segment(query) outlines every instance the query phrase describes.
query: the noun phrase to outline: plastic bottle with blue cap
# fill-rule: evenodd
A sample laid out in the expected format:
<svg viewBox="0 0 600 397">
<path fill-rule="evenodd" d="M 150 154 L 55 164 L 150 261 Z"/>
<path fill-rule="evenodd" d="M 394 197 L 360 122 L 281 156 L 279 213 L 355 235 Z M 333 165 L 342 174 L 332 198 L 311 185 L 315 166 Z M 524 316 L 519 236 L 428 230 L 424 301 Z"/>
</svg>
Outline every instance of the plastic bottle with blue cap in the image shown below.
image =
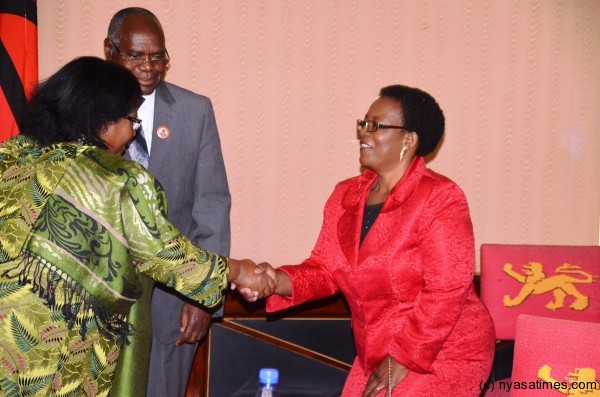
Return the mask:
<svg viewBox="0 0 600 397">
<path fill-rule="evenodd" d="M 273 368 L 262 368 L 259 372 L 259 380 L 261 385 L 257 392 L 256 391 L 255 397 L 282 397 L 277 388 L 279 375 L 278 370 Z"/>
</svg>

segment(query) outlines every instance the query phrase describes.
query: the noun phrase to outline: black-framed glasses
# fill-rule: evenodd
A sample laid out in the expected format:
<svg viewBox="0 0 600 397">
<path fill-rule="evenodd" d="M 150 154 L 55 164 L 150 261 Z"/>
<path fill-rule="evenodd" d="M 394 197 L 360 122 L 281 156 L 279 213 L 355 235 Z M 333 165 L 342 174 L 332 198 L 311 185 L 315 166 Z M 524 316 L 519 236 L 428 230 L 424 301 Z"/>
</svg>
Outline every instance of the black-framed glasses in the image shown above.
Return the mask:
<svg viewBox="0 0 600 397">
<path fill-rule="evenodd" d="M 168 53 L 166 47 L 163 53 L 151 54 L 145 54 L 141 53 L 137 54 L 129 54 L 121 52 L 117 45 L 116 45 L 112 39 L 110 41 L 114 48 L 122 59 L 127 62 L 133 65 L 138 66 L 142 65 L 147 62 L 158 65 L 163 66 L 171 59 Z"/>
<path fill-rule="evenodd" d="M 125 115 L 127 116 L 122 116 L 123 118 L 128 120 L 132 122 L 132 125 L 133 129 L 136 133 L 140 132 L 142 125 L 142 120 L 131 116 Z"/>
<path fill-rule="evenodd" d="M 357 119 L 357 133 L 364 129 L 369 133 L 375 132 L 379 129 L 384 129 L 388 128 L 397 129 L 408 131 L 404 126 L 397 126 L 381 124 L 377 122 L 370 120 L 365 120 Z"/>
</svg>

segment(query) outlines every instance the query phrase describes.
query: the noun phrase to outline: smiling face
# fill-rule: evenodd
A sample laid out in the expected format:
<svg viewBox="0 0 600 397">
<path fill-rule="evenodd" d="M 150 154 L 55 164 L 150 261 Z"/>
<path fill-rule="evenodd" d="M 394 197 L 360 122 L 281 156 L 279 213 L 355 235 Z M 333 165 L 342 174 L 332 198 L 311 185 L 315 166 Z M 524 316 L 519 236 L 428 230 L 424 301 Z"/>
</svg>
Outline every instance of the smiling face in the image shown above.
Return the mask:
<svg viewBox="0 0 600 397">
<path fill-rule="evenodd" d="M 141 63 L 129 61 L 125 60 L 119 53 L 128 56 L 135 56 L 150 57 L 165 54 L 166 51 L 164 33 L 158 21 L 148 16 L 144 15 L 134 14 L 123 20 L 119 30 L 119 39 L 115 42 L 116 46 L 107 38 L 104 43 L 105 58 L 109 60 L 122 65 L 132 72 L 139 82 L 143 95 L 148 95 L 152 93 L 163 79 L 167 66 L 168 62 L 154 62 L 148 61 Z"/>
<path fill-rule="evenodd" d="M 102 134 L 101 137 L 107 146 L 107 150 L 112 153 L 123 156 L 128 146 L 135 136 L 135 130 L 134 132 L 132 121 L 122 117 L 118 120 L 108 125 Z M 127 116 L 136 117 L 136 111 L 132 111 Z"/>
<path fill-rule="evenodd" d="M 381 128 L 374 132 L 368 132 L 364 129 L 358 132 L 358 136 L 360 140 L 360 160 L 361 166 L 368 168 L 380 174 L 386 172 L 392 171 L 398 167 L 400 163 L 400 154 L 405 143 L 405 136 L 407 131 L 401 129 Z M 379 97 L 371 106 L 365 116 L 365 120 L 371 120 L 381 124 L 396 126 L 403 126 L 403 114 L 401 104 L 391 98 L 383 97 Z"/>
</svg>

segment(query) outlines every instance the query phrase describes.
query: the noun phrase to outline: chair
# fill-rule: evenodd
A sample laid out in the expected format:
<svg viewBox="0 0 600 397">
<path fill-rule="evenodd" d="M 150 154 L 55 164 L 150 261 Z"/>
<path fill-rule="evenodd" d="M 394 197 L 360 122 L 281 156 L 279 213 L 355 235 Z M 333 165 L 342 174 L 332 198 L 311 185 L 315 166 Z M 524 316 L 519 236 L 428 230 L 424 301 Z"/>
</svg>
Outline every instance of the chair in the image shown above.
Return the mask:
<svg viewBox="0 0 600 397">
<path fill-rule="evenodd" d="M 514 357 L 510 397 L 565 396 L 600 397 L 600 385 L 598 381 L 600 376 L 600 323 L 565 320 L 560 319 L 525 315 L 520 315 L 517 322 Z"/>
<path fill-rule="evenodd" d="M 588 322 L 600 322 L 600 252 L 600 247 L 596 246 L 510 245 L 494 244 L 482 244 L 481 252 L 480 296 L 494 320 L 497 344 L 491 378 L 494 381 L 510 377 L 512 368 L 513 349 L 518 315 L 524 314 Z M 495 395 L 507 395 L 508 391 L 503 394 L 498 391 L 486 393 L 487 397 Z"/>
</svg>

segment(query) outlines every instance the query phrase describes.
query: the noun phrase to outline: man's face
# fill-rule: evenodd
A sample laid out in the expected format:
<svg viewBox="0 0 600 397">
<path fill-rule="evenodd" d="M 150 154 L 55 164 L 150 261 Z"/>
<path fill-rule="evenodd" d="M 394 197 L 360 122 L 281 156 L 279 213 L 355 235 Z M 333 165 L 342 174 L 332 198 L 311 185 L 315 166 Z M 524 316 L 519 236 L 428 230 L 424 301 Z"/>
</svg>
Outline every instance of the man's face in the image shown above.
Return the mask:
<svg viewBox="0 0 600 397">
<path fill-rule="evenodd" d="M 113 42 L 107 38 L 104 42 L 104 50 L 106 60 L 112 61 L 125 67 L 132 72 L 139 82 L 143 96 L 152 93 L 163 79 L 169 60 L 165 59 L 166 51 L 164 35 L 161 26 L 153 19 L 143 15 L 131 15 L 124 20 L 119 31 L 119 38 Z M 159 59 L 158 61 L 152 59 Z"/>
</svg>

